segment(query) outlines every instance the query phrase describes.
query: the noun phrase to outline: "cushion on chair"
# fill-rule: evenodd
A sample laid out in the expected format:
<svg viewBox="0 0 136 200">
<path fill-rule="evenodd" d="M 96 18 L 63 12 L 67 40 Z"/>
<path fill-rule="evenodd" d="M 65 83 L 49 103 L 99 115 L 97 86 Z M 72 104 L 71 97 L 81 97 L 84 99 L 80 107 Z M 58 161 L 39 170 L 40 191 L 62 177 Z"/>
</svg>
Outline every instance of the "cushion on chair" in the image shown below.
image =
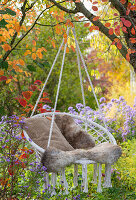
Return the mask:
<svg viewBox="0 0 136 200">
<path fill-rule="evenodd" d="M 74 149 L 89 149 L 95 146 L 95 141 L 93 137 L 82 129 L 79 125 L 75 123 L 74 119 L 70 116 L 63 114 L 65 115 L 56 115 L 55 117 L 55 121 L 58 127 L 63 135 L 69 143 Z"/>
<path fill-rule="evenodd" d="M 38 118 L 28 118 L 24 120 L 25 124 L 24 129 L 25 130 L 32 141 L 36 143 L 36 144 L 44 149 L 48 148 L 47 147 L 49 135 L 51 123 L 51 120 L 48 119 L 44 117 L 40 117 Z M 53 147 L 64 151 L 68 151 L 73 150 L 73 147 L 70 145 L 62 134 L 55 122 L 54 122 L 53 126 L 53 130 L 50 145 L 50 147 Z"/>
</svg>

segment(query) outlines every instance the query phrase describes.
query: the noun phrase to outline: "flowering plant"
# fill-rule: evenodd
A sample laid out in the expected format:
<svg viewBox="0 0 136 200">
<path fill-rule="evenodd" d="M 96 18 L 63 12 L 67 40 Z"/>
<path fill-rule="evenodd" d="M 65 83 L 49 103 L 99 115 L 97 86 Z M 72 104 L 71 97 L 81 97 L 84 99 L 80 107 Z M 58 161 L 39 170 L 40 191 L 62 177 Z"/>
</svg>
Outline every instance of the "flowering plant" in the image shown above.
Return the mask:
<svg viewBox="0 0 136 200">
<path fill-rule="evenodd" d="M 136 137 L 136 101 L 133 106 L 134 107 L 130 107 L 122 96 L 121 95 L 119 99 L 112 99 L 110 102 L 106 103 L 106 100 L 103 96 L 100 100 L 100 106 L 98 110 L 94 110 L 92 109 L 88 106 L 87 105 L 85 109 L 84 106 L 80 103 L 76 104 L 76 109 L 72 107 L 69 107 L 69 112 L 73 114 L 78 114 L 82 116 L 84 116 L 86 112 L 86 114 L 89 119 L 101 124 L 104 125 L 104 121 L 106 124 L 108 129 L 114 136 L 119 142 L 122 142 L 132 138 Z"/>
<path fill-rule="evenodd" d="M 0 199 L 23 199 L 27 197 L 29 197 L 33 198 L 35 196 L 40 195 L 44 195 L 46 194 L 41 191 L 41 185 L 43 186 L 45 175 L 46 168 L 39 165 L 38 164 L 35 157 L 34 150 L 30 148 L 29 144 L 28 143 L 25 139 L 22 129 L 24 123 L 23 119 L 20 118 L 15 115 L 14 115 L 10 117 L 2 117 L 2 119 L 0 123 Z"/>
</svg>

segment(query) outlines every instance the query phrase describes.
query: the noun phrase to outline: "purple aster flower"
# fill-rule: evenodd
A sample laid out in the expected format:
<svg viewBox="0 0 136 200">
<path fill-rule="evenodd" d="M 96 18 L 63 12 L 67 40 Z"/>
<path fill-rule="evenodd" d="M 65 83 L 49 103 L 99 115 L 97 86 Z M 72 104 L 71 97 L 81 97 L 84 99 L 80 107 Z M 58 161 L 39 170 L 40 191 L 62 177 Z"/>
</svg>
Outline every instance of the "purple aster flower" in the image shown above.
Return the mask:
<svg viewBox="0 0 136 200">
<path fill-rule="evenodd" d="M 106 101 L 105 97 L 101 97 L 99 101 L 100 103 L 104 101 Z"/>
<path fill-rule="evenodd" d="M 76 104 L 76 108 L 78 109 L 79 112 L 83 107 L 84 106 L 80 103 Z"/>
</svg>

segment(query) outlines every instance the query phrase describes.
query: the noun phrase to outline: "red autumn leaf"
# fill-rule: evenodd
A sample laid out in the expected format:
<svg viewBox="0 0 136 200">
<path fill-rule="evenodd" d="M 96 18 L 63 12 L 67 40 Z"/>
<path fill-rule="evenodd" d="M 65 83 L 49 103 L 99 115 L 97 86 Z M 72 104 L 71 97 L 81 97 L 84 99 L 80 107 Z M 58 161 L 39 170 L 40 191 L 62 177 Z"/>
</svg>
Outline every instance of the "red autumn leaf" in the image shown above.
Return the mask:
<svg viewBox="0 0 136 200">
<path fill-rule="evenodd" d="M 126 22 L 125 18 L 121 18 L 121 20 L 124 24 L 125 20 Z"/>
<path fill-rule="evenodd" d="M 136 43 L 136 38 L 130 38 L 131 43 Z"/>
<path fill-rule="evenodd" d="M 34 83 L 34 84 L 41 85 L 43 83 L 39 80 L 36 80 Z"/>
<path fill-rule="evenodd" d="M 122 49 L 122 44 L 119 42 L 117 42 L 117 47 L 118 49 Z"/>
<path fill-rule="evenodd" d="M 98 11 L 98 7 L 94 6 L 92 6 L 92 8 L 94 11 Z"/>
<path fill-rule="evenodd" d="M 78 16 L 79 20 L 80 19 L 84 18 L 84 16 Z"/>
<path fill-rule="evenodd" d="M 112 35 L 113 33 L 113 28 L 110 28 L 109 30 L 109 34 Z"/>
<path fill-rule="evenodd" d="M 133 27 L 131 30 L 131 32 L 134 36 L 135 35 L 135 31 Z"/>
<path fill-rule="evenodd" d="M 127 10 L 126 13 L 126 15 L 129 15 L 130 11 L 131 10 Z"/>
<path fill-rule="evenodd" d="M 13 76 L 11 75 L 10 74 L 8 78 L 10 79 L 13 79 Z"/>
<path fill-rule="evenodd" d="M 19 99 L 19 103 L 24 107 L 26 107 L 27 103 L 28 102 L 24 99 Z"/>
<path fill-rule="evenodd" d="M 114 16 L 118 16 L 118 13 L 114 13 Z"/>
<path fill-rule="evenodd" d="M 9 175 L 13 176 L 14 174 L 13 165 L 10 165 L 8 168 Z"/>
<path fill-rule="evenodd" d="M 41 103 L 37 105 L 38 107 L 42 108 L 43 106 L 43 104 Z"/>
<path fill-rule="evenodd" d="M 24 140 L 25 138 L 25 134 L 24 136 L 23 130 L 21 134 L 21 135 Z"/>
<path fill-rule="evenodd" d="M 37 89 L 37 86 L 33 85 L 31 85 L 30 88 L 33 92 L 34 91 Z"/>
<path fill-rule="evenodd" d="M 108 27 L 112 26 L 111 25 L 111 23 L 107 23 L 103 26 Z"/>
<path fill-rule="evenodd" d="M 29 157 L 29 155 L 24 153 L 24 155 L 23 153 L 20 157 L 20 159 L 24 159 Z"/>
<path fill-rule="evenodd" d="M 42 113 L 44 113 L 48 111 L 46 109 L 40 108 L 41 109 L 37 109 Z"/>
<path fill-rule="evenodd" d="M 7 80 L 7 77 L 5 76 L 1 76 L 0 78 L 0 82 L 1 81 Z"/>
<path fill-rule="evenodd" d="M 40 102 L 48 103 L 51 103 L 51 100 L 48 98 L 42 98 L 41 97 Z"/>
<path fill-rule="evenodd" d="M 71 48 L 74 53 L 75 51 L 75 50 L 74 46 L 71 45 Z"/>
<path fill-rule="evenodd" d="M 128 20 L 126 20 L 123 22 L 126 27 L 130 27 L 131 26 L 131 22 Z"/>
<path fill-rule="evenodd" d="M 96 1 L 94 1 L 93 4 L 98 4 L 98 2 Z"/>
<path fill-rule="evenodd" d="M 43 97 L 48 96 L 48 93 L 47 92 L 43 92 Z"/>
<path fill-rule="evenodd" d="M 90 24 L 91 23 L 86 23 L 85 22 L 84 27 L 88 27 Z"/>
<path fill-rule="evenodd" d="M 102 2 L 107 2 L 107 0 L 102 0 Z"/>
<path fill-rule="evenodd" d="M 120 0 L 121 3 L 124 4 L 126 3 L 126 0 Z"/>
<path fill-rule="evenodd" d="M 128 33 L 127 30 L 127 28 L 123 26 L 122 29 L 123 32 Z"/>
<path fill-rule="evenodd" d="M 90 33 L 91 32 L 93 31 L 95 26 L 91 26 L 89 29 Z"/>
<path fill-rule="evenodd" d="M 115 31 L 115 33 L 118 37 L 120 34 L 120 26 L 118 26 L 120 25 L 116 26 Z"/>
<path fill-rule="evenodd" d="M 23 97 L 28 100 L 30 99 L 33 93 L 31 92 L 33 91 L 24 91 L 26 92 L 22 92 Z"/>
<path fill-rule="evenodd" d="M 114 40 L 111 44 L 111 45 L 115 45 L 115 41 Z"/>
<path fill-rule="evenodd" d="M 129 63 L 130 60 L 130 57 L 128 52 L 126 55 L 126 59 Z"/>
<path fill-rule="evenodd" d="M 119 22 L 115 22 L 114 25 L 116 26 L 118 23 Z"/>
</svg>

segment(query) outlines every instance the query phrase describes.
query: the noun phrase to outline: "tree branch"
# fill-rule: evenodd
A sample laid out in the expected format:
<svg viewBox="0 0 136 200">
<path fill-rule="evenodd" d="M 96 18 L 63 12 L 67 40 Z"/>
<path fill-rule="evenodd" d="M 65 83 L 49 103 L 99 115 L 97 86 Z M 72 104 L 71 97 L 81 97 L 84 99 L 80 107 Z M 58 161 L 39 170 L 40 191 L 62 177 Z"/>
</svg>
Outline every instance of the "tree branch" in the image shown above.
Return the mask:
<svg viewBox="0 0 136 200">
<path fill-rule="evenodd" d="M 53 5 L 43 10 L 36 19 L 34 23 L 31 27 L 19 40 L 14 46 L 14 47 L 11 48 L 11 50 L 7 51 L 3 57 L 4 62 L 11 53 L 18 45 L 28 34 L 34 27 L 36 24 L 36 23 L 42 14 L 47 10 L 55 6 L 56 5 Z M 16 35 L 15 34 L 17 33 L 15 33 L 13 37 L 12 41 L 10 42 L 14 43 L 15 42 L 15 36 L 18 36 Z M 13 41 L 14 39 L 14 42 Z"/>
<path fill-rule="evenodd" d="M 71 13 L 76 14 L 77 13 L 77 9 L 75 8 L 74 10 L 68 9 L 64 7 L 61 5 L 59 4 L 61 3 L 58 3 L 54 0 L 48 0 L 51 2 L 55 5 L 60 9 L 66 12 L 67 13 Z"/>
</svg>

